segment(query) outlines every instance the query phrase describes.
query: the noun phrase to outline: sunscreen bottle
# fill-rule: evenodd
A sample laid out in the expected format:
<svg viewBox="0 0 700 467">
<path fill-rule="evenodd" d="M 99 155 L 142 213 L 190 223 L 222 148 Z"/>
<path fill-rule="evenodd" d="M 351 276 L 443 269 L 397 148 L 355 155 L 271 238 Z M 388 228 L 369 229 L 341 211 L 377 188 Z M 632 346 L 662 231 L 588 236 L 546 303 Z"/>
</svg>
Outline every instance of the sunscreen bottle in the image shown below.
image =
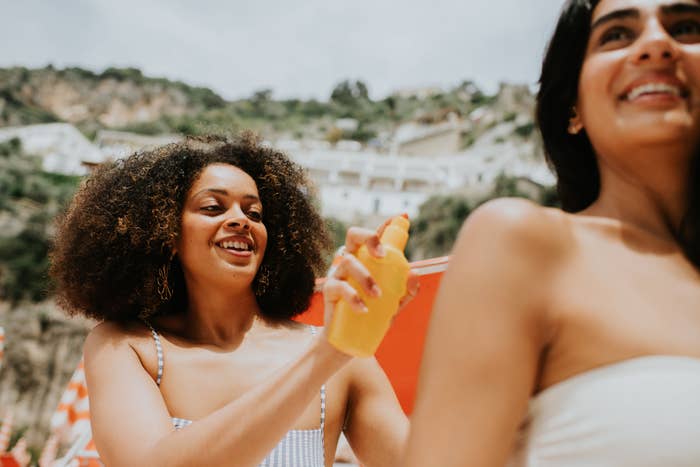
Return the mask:
<svg viewBox="0 0 700 467">
<path fill-rule="evenodd" d="M 368 309 L 366 313 L 359 312 L 342 299 L 337 303 L 330 326 L 328 336 L 329 342 L 338 349 L 348 354 L 359 357 L 368 357 L 374 354 L 390 326 L 392 319 L 398 310 L 399 302 L 406 292 L 406 283 L 410 267 L 403 253 L 408 237 L 409 221 L 407 217 L 397 216 L 391 221 L 382 234 L 380 240 L 386 253 L 382 259 L 372 256 L 365 245 L 361 246 L 355 256 L 362 262 L 381 289 L 381 295 L 377 297 L 369 296 L 362 287 L 351 279 L 347 280 L 356 290 Z"/>
</svg>

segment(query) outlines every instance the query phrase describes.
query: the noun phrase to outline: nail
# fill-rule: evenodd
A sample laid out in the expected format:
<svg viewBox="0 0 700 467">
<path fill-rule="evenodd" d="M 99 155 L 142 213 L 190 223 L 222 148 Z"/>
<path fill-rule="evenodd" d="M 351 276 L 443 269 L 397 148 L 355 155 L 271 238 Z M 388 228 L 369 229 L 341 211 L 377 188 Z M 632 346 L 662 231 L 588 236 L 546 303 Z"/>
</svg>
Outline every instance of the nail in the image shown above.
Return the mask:
<svg viewBox="0 0 700 467">
<path fill-rule="evenodd" d="M 375 251 L 379 257 L 384 257 L 386 254 L 386 252 L 382 244 L 378 244 L 378 245 L 375 250 Z"/>
<path fill-rule="evenodd" d="M 359 311 L 364 313 L 368 312 L 368 309 L 365 304 L 362 300 L 361 298 L 356 296 L 353 300 L 353 304 L 355 308 Z"/>
</svg>

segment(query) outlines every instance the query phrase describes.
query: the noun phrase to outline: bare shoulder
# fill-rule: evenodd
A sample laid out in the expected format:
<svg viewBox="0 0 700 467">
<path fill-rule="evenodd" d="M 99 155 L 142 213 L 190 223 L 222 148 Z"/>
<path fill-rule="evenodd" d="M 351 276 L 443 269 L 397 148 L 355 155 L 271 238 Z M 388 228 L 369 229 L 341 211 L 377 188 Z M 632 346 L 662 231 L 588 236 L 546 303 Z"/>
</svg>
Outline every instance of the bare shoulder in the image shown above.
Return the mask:
<svg viewBox="0 0 700 467">
<path fill-rule="evenodd" d="M 471 297 L 483 310 L 499 307 L 512 319 L 517 316 L 533 324 L 535 328 L 549 329 L 554 327 L 554 316 L 551 312 L 551 302 L 558 278 L 570 262 L 575 246 L 573 238 L 571 216 L 557 209 L 546 208 L 524 199 L 503 198 L 487 202 L 474 211 L 463 225 L 453 251 L 448 270 L 443 280 L 444 293 L 438 296 L 437 304 L 450 303 L 465 305 L 465 294 Z M 462 310 L 457 305 L 445 309 Z"/>
<path fill-rule="evenodd" d="M 148 348 L 148 344 L 152 344 L 152 338 L 147 327 L 141 323 L 126 324 L 113 322 L 102 322 L 94 327 L 90 332 L 87 337 L 84 344 L 84 354 L 86 359 L 90 359 L 95 354 L 107 352 L 115 352 L 120 353 L 126 351 L 136 351 L 140 353 L 137 349 Z"/>
<path fill-rule="evenodd" d="M 551 260 L 562 256 L 571 247 L 571 222 L 567 214 L 557 209 L 543 207 L 527 200 L 516 198 L 500 198 L 483 204 L 471 214 L 463 226 L 453 253 L 459 255 L 475 243 L 493 253 L 519 254 L 513 259 L 538 257 L 543 260 Z"/>
</svg>

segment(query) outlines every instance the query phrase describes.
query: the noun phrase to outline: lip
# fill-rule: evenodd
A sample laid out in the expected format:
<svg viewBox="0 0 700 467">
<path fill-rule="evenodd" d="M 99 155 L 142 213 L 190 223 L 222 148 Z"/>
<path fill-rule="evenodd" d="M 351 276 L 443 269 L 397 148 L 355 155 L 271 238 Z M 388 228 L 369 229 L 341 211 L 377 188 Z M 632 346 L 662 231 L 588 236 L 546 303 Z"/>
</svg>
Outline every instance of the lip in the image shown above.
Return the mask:
<svg viewBox="0 0 700 467">
<path fill-rule="evenodd" d="M 255 245 L 253 241 L 250 237 L 241 235 L 233 235 L 231 236 L 224 237 L 214 242 L 215 245 L 218 249 L 223 250 L 224 253 L 237 257 L 247 258 L 251 256 L 255 251 Z M 246 251 L 242 251 L 225 248 L 223 244 L 228 242 L 237 242 L 246 244 L 250 249 Z"/>
<path fill-rule="evenodd" d="M 689 95 L 689 91 L 686 85 L 679 79 L 672 75 L 664 74 L 655 74 L 641 77 L 634 80 L 625 87 L 619 97 L 620 101 L 635 102 L 653 102 L 660 101 L 667 102 L 672 101 L 685 100 Z M 655 86 L 676 88 L 674 92 L 669 92 L 662 90 L 647 92 L 635 96 L 630 100 L 630 96 L 634 91 L 646 86 Z"/>
</svg>

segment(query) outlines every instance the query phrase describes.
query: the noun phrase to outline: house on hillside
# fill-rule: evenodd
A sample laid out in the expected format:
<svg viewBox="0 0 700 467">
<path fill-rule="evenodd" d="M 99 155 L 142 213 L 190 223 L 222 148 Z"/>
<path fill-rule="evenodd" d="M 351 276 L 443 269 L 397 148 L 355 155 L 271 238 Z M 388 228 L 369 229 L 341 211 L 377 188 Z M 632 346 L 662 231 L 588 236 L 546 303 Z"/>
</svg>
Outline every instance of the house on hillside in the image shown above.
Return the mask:
<svg viewBox="0 0 700 467">
<path fill-rule="evenodd" d="M 423 124 L 416 122 L 406 123 L 398 127 L 393 136 L 392 153 L 407 156 L 429 156 L 455 154 L 460 151 L 462 134 L 465 124 L 455 115 L 446 121 L 436 124 Z"/>
<path fill-rule="evenodd" d="M 99 130 L 95 139 L 95 143 L 106 156 L 111 159 L 119 159 L 127 156 L 137 151 L 144 150 L 179 141 L 184 138 L 179 135 L 145 135 L 129 132 L 109 130 Z"/>
<path fill-rule="evenodd" d="M 42 165 L 45 171 L 74 175 L 84 175 L 89 171 L 89 167 L 105 162 L 106 158 L 100 150 L 72 125 L 67 123 L 51 123 L 14 127 L 0 128 L 0 142 L 16 138 L 20 139 L 24 152 L 39 156 L 44 160 Z"/>
</svg>

